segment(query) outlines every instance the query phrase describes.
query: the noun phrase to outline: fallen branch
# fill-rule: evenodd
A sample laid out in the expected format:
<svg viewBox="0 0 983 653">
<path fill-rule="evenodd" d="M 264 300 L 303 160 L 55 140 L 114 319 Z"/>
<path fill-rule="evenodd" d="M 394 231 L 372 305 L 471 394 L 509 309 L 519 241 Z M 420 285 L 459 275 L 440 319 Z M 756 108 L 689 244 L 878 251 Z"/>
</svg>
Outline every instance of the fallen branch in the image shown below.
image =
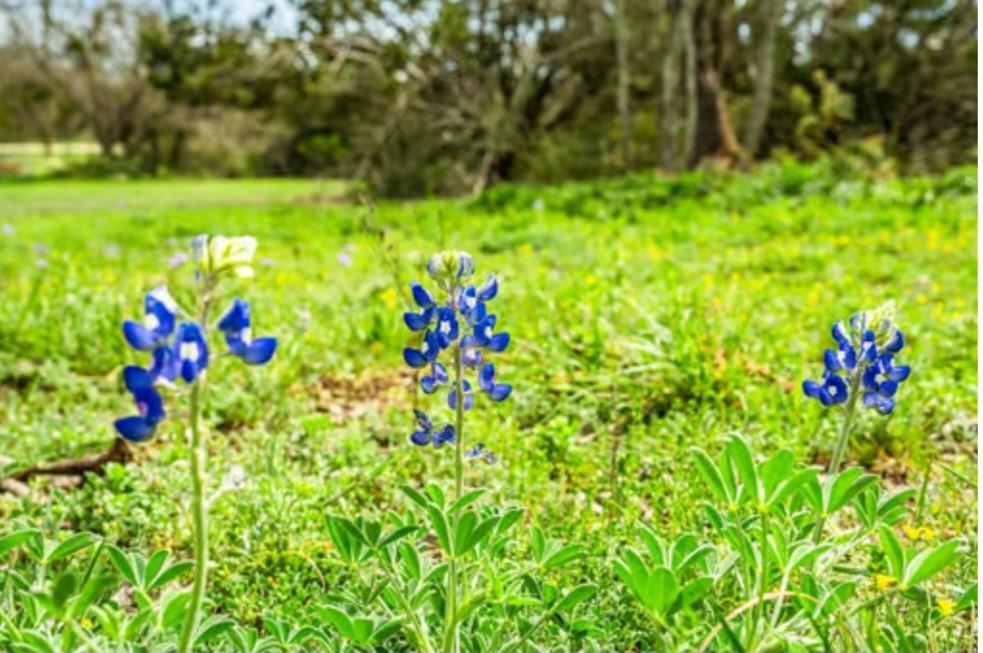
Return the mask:
<svg viewBox="0 0 983 653">
<path fill-rule="evenodd" d="M 18 495 L 22 495 L 28 481 L 35 476 L 76 476 L 82 481 L 86 472 L 102 475 L 106 465 L 113 462 L 125 464 L 133 460 L 133 453 L 128 444 L 122 438 L 115 438 L 113 443 L 109 450 L 100 454 L 92 454 L 76 458 L 67 458 L 44 464 L 40 464 L 20 471 L 5 479 L 0 480 L 0 490 Z"/>
</svg>

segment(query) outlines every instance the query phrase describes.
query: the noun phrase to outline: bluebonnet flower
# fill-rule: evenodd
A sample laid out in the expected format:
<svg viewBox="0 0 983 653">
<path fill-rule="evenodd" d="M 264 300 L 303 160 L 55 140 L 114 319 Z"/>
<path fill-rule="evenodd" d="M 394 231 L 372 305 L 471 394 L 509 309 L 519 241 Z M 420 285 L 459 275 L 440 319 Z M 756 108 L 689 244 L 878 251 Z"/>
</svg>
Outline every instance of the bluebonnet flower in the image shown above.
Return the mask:
<svg viewBox="0 0 983 653">
<path fill-rule="evenodd" d="M 124 382 L 127 389 L 133 396 L 138 411 L 138 415 L 121 418 L 114 423 L 116 429 L 122 437 L 133 442 L 143 441 L 150 437 L 154 432 L 158 423 L 164 419 L 165 413 L 162 398 L 154 387 L 154 381 L 148 372 L 139 367 L 133 366 L 127 366 L 124 370 Z"/>
<path fill-rule="evenodd" d="M 500 384 L 495 382 L 495 369 L 493 364 L 490 363 L 483 366 L 479 373 L 478 379 L 481 390 L 485 392 L 495 401 L 502 401 L 510 395 L 512 390 L 512 386 L 508 384 Z"/>
<path fill-rule="evenodd" d="M 824 352 L 824 373 L 821 381 L 807 380 L 803 382 L 803 391 L 808 397 L 815 398 L 828 407 L 856 401 L 862 391 L 864 405 L 886 415 L 893 411 L 895 404 L 894 396 L 899 386 L 910 375 L 911 367 L 903 365 L 894 366 L 894 357 L 904 346 L 904 335 L 887 316 L 893 308 L 889 305 L 875 311 L 858 313 L 847 322 L 838 321 L 833 325 L 832 336 L 837 346 Z"/>
<path fill-rule="evenodd" d="M 463 453 L 463 457 L 466 459 L 480 459 L 489 464 L 495 464 L 498 460 L 497 456 L 490 450 L 488 450 L 483 442 L 478 442 L 475 446 Z"/>
<path fill-rule="evenodd" d="M 277 345 L 277 339 L 272 337 L 251 338 L 251 328 L 250 305 L 237 297 L 218 323 L 218 329 L 224 333 L 229 352 L 251 365 L 261 365 L 267 363 L 274 355 Z"/>
<path fill-rule="evenodd" d="M 124 337 L 131 346 L 140 351 L 150 351 L 165 344 L 174 330 L 178 309 L 177 305 L 165 287 L 161 286 L 148 292 L 145 297 L 145 318 L 142 323 L 129 320 L 123 322 L 123 329 Z"/>
<path fill-rule="evenodd" d="M 438 431 L 435 431 L 433 424 L 429 417 L 422 411 L 418 410 L 414 410 L 415 417 L 418 427 L 411 436 L 411 441 L 418 446 L 424 446 L 432 442 L 435 447 L 439 447 L 446 443 L 452 443 L 455 439 L 455 431 L 452 425 L 448 424 Z"/>
<path fill-rule="evenodd" d="M 208 346 L 201 328 L 197 323 L 186 322 L 179 325 L 175 339 L 174 347 L 177 357 L 179 372 L 185 382 L 191 383 L 207 368 L 209 361 L 209 353 Z"/>
<path fill-rule="evenodd" d="M 488 303 L 497 297 L 499 288 L 498 278 L 493 273 L 478 287 L 469 282 L 474 275 L 474 261 L 464 252 L 450 251 L 437 254 L 428 261 L 427 269 L 442 290 L 443 299 L 438 299 L 419 283 L 413 282 L 410 287 L 414 302 L 420 311 L 405 312 L 402 318 L 409 329 L 419 334 L 419 345 L 406 347 L 403 352 L 404 361 L 414 369 L 430 368 L 418 378 L 425 394 L 435 393 L 442 386 L 448 386 L 447 404 L 451 410 L 457 410 L 460 389 L 460 409 L 471 410 L 475 401 L 472 382 L 463 376 L 477 369 L 477 386 L 495 401 L 502 401 L 511 394 L 512 385 L 496 382 L 494 365 L 486 360 L 487 354 L 505 351 L 510 341 L 509 332 L 495 332 L 497 317 L 488 311 Z M 421 424 L 411 439 L 418 444 L 425 439 L 429 443 L 433 430 Z M 460 379 L 451 379 L 448 371 L 451 366 L 439 360 L 444 351 L 449 351 L 453 357 L 450 364 L 463 375 Z"/>
<path fill-rule="evenodd" d="M 431 374 L 422 376 L 420 379 L 421 387 L 425 393 L 430 394 L 434 392 L 438 386 L 446 384 L 449 378 L 446 368 L 440 362 L 433 362 L 431 368 Z"/>
<path fill-rule="evenodd" d="M 124 370 L 125 385 L 136 399 L 140 415 L 118 419 L 115 426 L 122 436 L 132 441 L 140 441 L 149 437 L 165 414 L 161 396 L 154 387 L 158 384 L 171 385 L 179 378 L 189 384 L 195 382 L 208 367 L 211 357 L 204 324 L 192 321 L 178 322 L 179 315 L 184 314 L 164 285 L 147 292 L 144 301 L 145 318 L 142 322 L 128 320 L 123 323 L 123 333 L 127 342 L 139 352 L 152 352 L 148 369 L 132 366 Z M 196 276 L 205 292 L 212 292 L 218 279 L 226 273 L 242 277 L 251 275 L 250 263 L 256 247 L 255 239 L 249 237 L 233 238 L 198 236 L 191 242 L 197 266 Z M 231 354 L 252 365 L 266 364 L 276 352 L 277 339 L 269 337 L 252 339 L 249 303 L 236 298 L 217 324 L 222 331 Z"/>
</svg>

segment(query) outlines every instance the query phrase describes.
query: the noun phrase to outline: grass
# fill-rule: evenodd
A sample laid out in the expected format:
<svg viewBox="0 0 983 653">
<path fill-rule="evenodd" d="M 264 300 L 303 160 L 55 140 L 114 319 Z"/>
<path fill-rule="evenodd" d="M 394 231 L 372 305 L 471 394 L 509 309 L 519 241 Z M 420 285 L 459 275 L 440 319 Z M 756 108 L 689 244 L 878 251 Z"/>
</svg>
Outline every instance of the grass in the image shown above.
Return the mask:
<svg viewBox="0 0 983 653">
<path fill-rule="evenodd" d="M 466 483 L 489 488 L 492 499 L 525 507 L 524 522 L 590 551 L 573 573 L 603 587 L 588 611 L 604 617 L 591 645 L 604 650 L 645 647 L 647 628 L 604 562 L 642 522 L 667 535 L 705 528 L 699 506 L 705 498 L 687 451 L 692 444 L 716 452 L 730 432 L 741 431 L 760 454 L 787 446 L 806 462 L 829 460 L 837 423 L 800 393 L 801 379 L 818 376 L 832 321 L 894 299 L 908 340 L 903 359 L 915 369 L 890 420 L 863 413 L 845 459 L 884 475 L 889 484 L 918 486 L 932 464 L 923 520 L 938 537 L 968 534 L 975 553 L 948 573 L 953 584 L 975 580 L 976 493 L 959 476 L 975 478 L 977 399 L 977 240 L 975 168 L 955 170 L 940 178 L 875 181 L 846 176 L 829 166 L 784 163 L 747 175 L 693 174 L 669 180 L 649 175 L 547 188 L 505 187 L 471 200 L 382 204 L 372 210 L 342 201 L 340 183 L 295 180 L 0 183 L 0 221 L 13 229 L 0 239 L 0 447 L 12 470 L 44 460 L 105 450 L 113 440 L 112 420 L 132 411 L 119 379 L 123 365 L 140 362 L 120 337 L 120 320 L 141 315 L 142 293 L 161 282 L 187 298 L 189 267 L 168 268 L 166 261 L 196 233 L 253 234 L 260 240 L 256 278 L 240 286 L 253 303 L 254 333 L 279 335 L 282 347 L 271 367 L 214 373 L 210 387 L 211 475 L 217 481 L 233 463 L 245 467 L 248 487 L 213 507 L 211 596 L 216 611 L 250 624 L 267 615 L 288 619 L 334 587 L 346 571 L 332 554 L 323 515 L 402 509 L 397 486 L 451 478 L 452 453 L 412 447 L 409 378 L 401 359 L 405 283 L 423 277 L 428 254 L 445 247 L 471 251 L 481 277 L 494 270 L 500 276 L 499 320 L 514 342 L 496 367 L 516 392 L 465 433 L 467 442 L 484 441 L 501 462 L 468 466 Z M 72 491 L 39 486 L 29 498 L 0 495 L 0 518 L 33 520 L 49 531 L 92 530 L 127 546 L 190 552 L 186 445 L 171 421 L 135 459 Z M 350 243 L 355 247 L 350 268 L 337 258 Z"/>
</svg>

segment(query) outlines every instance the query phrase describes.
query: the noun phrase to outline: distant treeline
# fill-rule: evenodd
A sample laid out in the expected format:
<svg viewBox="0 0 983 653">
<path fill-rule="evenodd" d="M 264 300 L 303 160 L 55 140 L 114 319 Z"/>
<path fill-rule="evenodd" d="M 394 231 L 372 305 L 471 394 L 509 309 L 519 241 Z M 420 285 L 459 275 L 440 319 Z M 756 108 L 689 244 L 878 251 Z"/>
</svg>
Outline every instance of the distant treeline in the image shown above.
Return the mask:
<svg viewBox="0 0 983 653">
<path fill-rule="evenodd" d="M 236 0 L 164 1 L 159 5 L 107 0 L 0 0 L 0 141 L 95 139 L 103 155 L 85 164 L 84 173 L 248 175 L 253 174 L 327 175 L 361 179 L 386 196 L 472 192 L 501 181 L 549 182 L 606 175 L 642 168 L 687 169 L 709 160 L 736 167 L 781 150 L 806 159 L 831 149 L 870 148 L 914 171 L 934 170 L 976 158 L 976 4 L 971 0 L 419 0 L 280 0 L 256 15 L 244 16 Z"/>
</svg>

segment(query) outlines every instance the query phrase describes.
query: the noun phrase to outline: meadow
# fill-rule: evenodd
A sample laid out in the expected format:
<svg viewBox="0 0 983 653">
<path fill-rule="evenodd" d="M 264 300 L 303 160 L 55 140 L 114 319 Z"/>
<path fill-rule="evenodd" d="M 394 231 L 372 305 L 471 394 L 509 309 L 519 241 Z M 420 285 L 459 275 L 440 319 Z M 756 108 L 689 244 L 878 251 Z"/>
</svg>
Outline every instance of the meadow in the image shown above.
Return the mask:
<svg viewBox="0 0 983 653">
<path fill-rule="evenodd" d="M 475 502 L 479 517 L 495 510 L 497 538 L 474 552 L 474 604 L 460 622 L 460 650 L 823 650 L 970 650 L 976 641 L 977 269 L 976 167 L 958 168 L 936 177 L 873 178 L 825 161 L 768 163 L 752 173 L 695 172 L 669 178 L 650 174 L 545 187 L 504 185 L 469 199 L 370 204 L 353 200 L 340 182 L 307 180 L 40 181 L 0 183 L 0 478 L 44 462 L 105 452 L 116 439 L 112 421 L 133 411 L 120 377 L 124 365 L 143 363 L 122 338 L 121 322 L 142 317 L 144 292 L 165 282 L 178 299 L 191 304 L 193 265 L 179 256 L 198 233 L 256 236 L 255 278 L 229 281 L 226 294 L 251 300 L 255 334 L 279 337 L 277 356 L 265 367 L 228 366 L 208 378 L 208 475 L 214 490 L 234 467 L 243 474 L 212 504 L 206 650 L 418 650 L 440 626 L 440 593 L 424 592 L 410 619 L 401 617 L 394 591 L 441 582 L 441 555 L 421 502 L 443 504 L 453 485 L 453 450 L 411 445 L 414 401 L 441 415 L 440 402 L 418 393 L 401 353 L 411 339 L 401 314 L 414 308 L 408 283 L 427 280 L 426 260 L 440 249 L 465 250 L 475 258 L 477 282 L 495 271 L 501 286 L 494 307 L 512 342 L 496 359 L 497 374 L 515 387 L 507 402 L 483 404 L 464 434 L 468 447 L 481 441 L 498 461 L 472 460 L 465 466 L 465 485 L 486 490 Z M 112 463 L 80 483 L 39 474 L 27 483 L 29 491 L 0 493 L 0 650 L 174 650 L 176 597 L 191 581 L 184 563 L 156 586 L 127 575 L 111 550 L 146 559 L 155 572 L 192 556 L 188 446 L 178 420 L 169 420 L 123 464 Z M 913 369 L 889 418 L 861 410 L 844 461 L 874 476 L 830 522 L 829 544 L 864 520 L 863 503 L 898 491 L 906 509 L 860 533 L 830 575 L 846 579 L 828 613 L 791 600 L 764 609 L 747 595 L 799 582 L 805 595 L 823 548 L 763 582 L 753 581 L 753 564 L 725 562 L 734 543 L 704 506 L 715 501 L 691 448 L 698 447 L 716 461 L 737 433 L 759 462 L 787 449 L 798 465 L 826 467 L 837 436 L 839 417 L 803 395 L 802 379 L 820 377 L 833 322 L 893 300 L 907 344 L 899 357 Z M 657 538 L 673 543 L 686 533 L 707 543 L 704 592 L 671 608 L 632 590 L 615 565 L 631 547 L 659 566 Z M 917 588 L 891 585 L 895 563 L 881 528 L 897 535 L 901 564 L 948 541 L 959 551 Z M 406 548 L 371 557 L 373 520 L 412 539 L 426 569 L 397 574 L 389 564 L 412 565 Z M 789 546 L 776 530 L 771 563 Z M 795 531 L 795 503 L 781 515 Z"/>
</svg>

